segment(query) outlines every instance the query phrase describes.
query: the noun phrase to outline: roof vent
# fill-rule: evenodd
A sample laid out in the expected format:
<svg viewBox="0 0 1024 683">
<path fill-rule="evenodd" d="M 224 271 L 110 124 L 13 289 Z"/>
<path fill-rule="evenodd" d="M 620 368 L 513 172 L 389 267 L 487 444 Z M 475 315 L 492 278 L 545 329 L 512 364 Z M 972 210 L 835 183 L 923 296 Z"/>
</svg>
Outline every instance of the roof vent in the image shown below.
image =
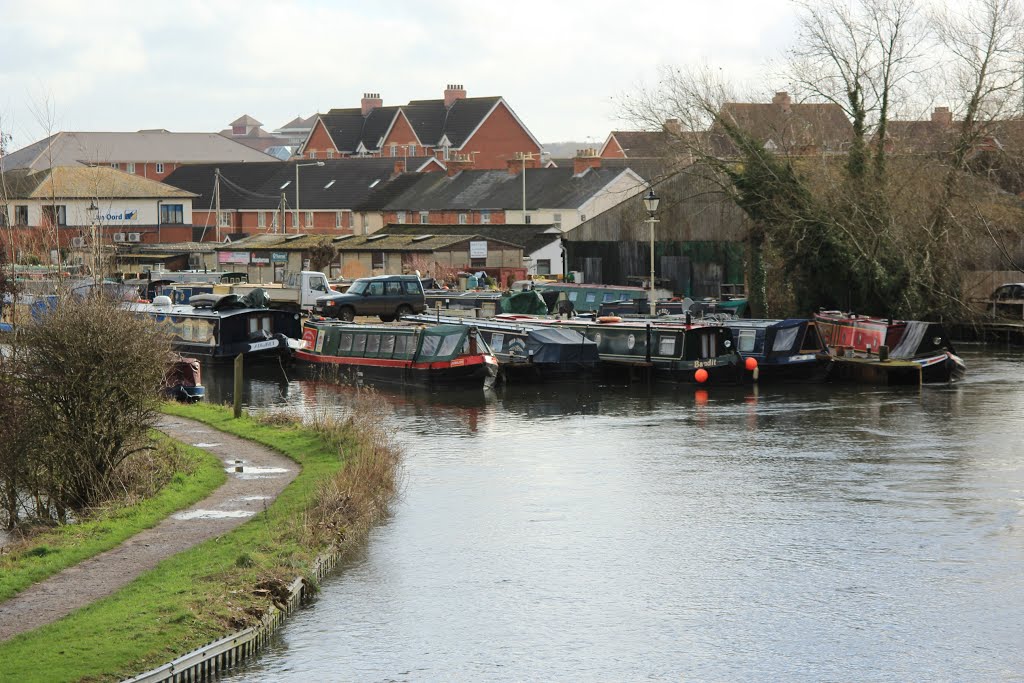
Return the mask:
<svg viewBox="0 0 1024 683">
<path fill-rule="evenodd" d="M 355 236 L 352 234 L 346 234 L 348 235 L 344 235 L 338 236 L 333 238 L 332 242 L 338 242 L 350 239 Z"/>
<path fill-rule="evenodd" d="M 328 189 L 334 185 L 336 181 L 337 180 L 333 179 L 325 185 L 324 190 Z"/>
<path fill-rule="evenodd" d="M 285 241 L 292 241 L 307 236 L 307 234 L 303 233 L 298 233 L 300 234 L 289 235 L 285 236 Z"/>
<path fill-rule="evenodd" d="M 376 179 L 368 186 L 371 188 L 375 187 L 380 181 L 379 177 L 378 179 Z"/>
<path fill-rule="evenodd" d="M 168 307 L 172 305 L 171 297 L 164 295 L 155 296 L 152 302 L 154 306 Z"/>
<path fill-rule="evenodd" d="M 291 181 L 289 180 L 287 181 L 278 188 L 282 190 L 284 189 L 289 186 L 289 185 Z"/>
<path fill-rule="evenodd" d="M 412 242 L 417 242 L 425 240 L 433 237 L 434 235 L 430 234 L 426 234 L 424 235 L 420 235 L 413 237 Z"/>
<path fill-rule="evenodd" d="M 378 240 L 390 236 L 387 234 L 375 234 L 367 237 L 366 240 L 367 242 L 372 241 Z"/>
</svg>

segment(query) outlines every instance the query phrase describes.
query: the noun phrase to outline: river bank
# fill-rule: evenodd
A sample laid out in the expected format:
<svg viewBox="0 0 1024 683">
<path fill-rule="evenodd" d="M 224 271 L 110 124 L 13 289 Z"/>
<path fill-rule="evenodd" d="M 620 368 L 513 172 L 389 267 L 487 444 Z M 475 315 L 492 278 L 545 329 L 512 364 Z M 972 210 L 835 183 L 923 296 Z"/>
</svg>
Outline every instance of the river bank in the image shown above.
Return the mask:
<svg viewBox="0 0 1024 683">
<path fill-rule="evenodd" d="M 261 443 L 283 453 L 302 467 L 295 479 L 271 504 L 236 529 L 166 560 L 118 592 L 59 621 L 0 643 L 0 679 L 33 680 L 45 675 L 46 680 L 119 680 L 153 667 L 219 637 L 258 622 L 297 577 L 309 574 L 316 557 L 339 541 L 350 543 L 361 538 L 370 522 L 381 514 L 394 490 L 394 466 L 389 481 L 381 482 L 380 469 L 366 465 L 385 443 L 378 442 L 380 431 L 365 431 L 357 421 L 326 417 L 305 426 L 284 418 L 268 420 L 250 416 L 234 421 L 229 410 L 215 406 L 172 406 L 168 412 L 197 419 L 214 428 Z M 334 515 L 335 525 L 325 505 L 337 500 L 338 486 L 353 493 L 343 499 L 359 517 Z M 356 477 L 363 477 L 370 487 L 388 490 L 362 490 Z M 397 451 L 389 459 L 397 466 Z"/>
</svg>

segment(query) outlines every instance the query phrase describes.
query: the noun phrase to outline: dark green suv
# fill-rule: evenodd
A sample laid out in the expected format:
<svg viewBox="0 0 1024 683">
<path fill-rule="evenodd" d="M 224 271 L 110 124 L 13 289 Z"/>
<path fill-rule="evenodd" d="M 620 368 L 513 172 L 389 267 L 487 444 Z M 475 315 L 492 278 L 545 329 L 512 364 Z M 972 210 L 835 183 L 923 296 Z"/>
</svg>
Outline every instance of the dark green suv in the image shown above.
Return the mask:
<svg viewBox="0 0 1024 683">
<path fill-rule="evenodd" d="M 404 315 L 423 312 L 426 307 L 425 294 L 419 278 L 414 275 L 385 275 L 358 279 L 343 293 L 318 298 L 313 307 L 313 314 L 350 321 L 356 316 L 378 316 L 383 322 L 390 322 Z"/>
</svg>

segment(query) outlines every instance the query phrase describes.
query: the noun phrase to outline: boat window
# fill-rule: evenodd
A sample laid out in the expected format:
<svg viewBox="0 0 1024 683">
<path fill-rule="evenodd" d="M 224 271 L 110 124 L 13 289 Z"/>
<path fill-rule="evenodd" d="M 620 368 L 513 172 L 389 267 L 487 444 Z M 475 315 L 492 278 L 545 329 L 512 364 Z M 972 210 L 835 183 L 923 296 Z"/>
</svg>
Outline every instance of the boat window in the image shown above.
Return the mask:
<svg viewBox="0 0 1024 683">
<path fill-rule="evenodd" d="M 455 355 L 459 347 L 459 343 L 464 336 L 460 333 L 444 336 L 437 356 L 445 358 Z"/>
<path fill-rule="evenodd" d="M 568 293 L 568 300 L 574 302 L 577 300 L 578 292 L 574 291 Z"/>
<path fill-rule="evenodd" d="M 596 293 L 587 293 L 585 299 L 586 303 L 594 303 L 596 300 Z"/>
<path fill-rule="evenodd" d="M 381 335 L 377 334 L 371 334 L 367 336 L 366 353 L 367 356 L 375 356 L 379 354 L 381 343 Z"/>
<path fill-rule="evenodd" d="M 615 295 L 612 293 L 605 293 L 603 296 L 602 302 L 606 303 L 615 300 Z"/>
<path fill-rule="evenodd" d="M 737 351 L 741 353 L 749 353 L 754 352 L 756 341 L 756 330 L 742 330 L 738 332 Z"/>
<path fill-rule="evenodd" d="M 793 348 L 800 330 L 800 326 L 777 330 L 772 347 L 772 351 L 789 351 Z"/>
<path fill-rule="evenodd" d="M 503 351 L 504 333 L 493 333 L 491 336 L 491 346 L 495 352 L 499 352 Z"/>
<path fill-rule="evenodd" d="M 807 325 L 804 337 L 800 347 L 801 350 L 814 351 L 819 351 L 822 349 L 821 340 L 817 328 L 812 324 Z"/>
<path fill-rule="evenodd" d="M 353 333 L 346 333 L 341 334 L 338 350 L 339 354 L 348 354 L 351 352 L 353 340 Z"/>
<path fill-rule="evenodd" d="M 434 335 L 427 335 L 423 338 L 420 355 L 423 357 L 431 357 L 435 356 L 440 345 L 442 337 Z"/>
<path fill-rule="evenodd" d="M 414 337 L 407 335 L 397 335 L 395 341 L 395 346 L 394 357 L 399 358 L 408 358 L 411 354 L 413 350 L 412 345 Z"/>
<path fill-rule="evenodd" d="M 659 340 L 658 355 L 671 357 L 676 355 L 676 335 L 660 335 Z"/>
<path fill-rule="evenodd" d="M 395 334 L 387 334 L 381 337 L 380 350 L 380 356 L 390 358 L 393 354 L 395 350 Z"/>
<path fill-rule="evenodd" d="M 365 352 L 367 337 L 365 333 L 354 334 L 353 346 L 351 355 L 356 356 L 363 356 Z"/>
</svg>

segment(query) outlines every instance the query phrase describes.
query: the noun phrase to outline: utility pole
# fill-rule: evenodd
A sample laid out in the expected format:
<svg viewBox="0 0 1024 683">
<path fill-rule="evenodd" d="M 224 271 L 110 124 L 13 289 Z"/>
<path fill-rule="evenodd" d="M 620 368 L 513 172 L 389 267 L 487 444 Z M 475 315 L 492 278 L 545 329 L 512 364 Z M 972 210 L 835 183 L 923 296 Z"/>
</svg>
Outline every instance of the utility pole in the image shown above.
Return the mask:
<svg viewBox="0 0 1024 683">
<path fill-rule="evenodd" d="M 221 204 L 220 181 L 220 170 L 218 166 L 215 170 L 214 197 L 215 197 L 215 232 L 216 240 L 219 244 L 221 241 L 220 226 Z"/>
<path fill-rule="evenodd" d="M 523 165 L 522 170 L 522 221 L 525 225 L 527 221 L 526 213 L 527 209 L 526 196 L 526 164 L 528 160 L 532 160 L 535 155 L 531 152 L 521 152 L 520 157 Z"/>
</svg>

